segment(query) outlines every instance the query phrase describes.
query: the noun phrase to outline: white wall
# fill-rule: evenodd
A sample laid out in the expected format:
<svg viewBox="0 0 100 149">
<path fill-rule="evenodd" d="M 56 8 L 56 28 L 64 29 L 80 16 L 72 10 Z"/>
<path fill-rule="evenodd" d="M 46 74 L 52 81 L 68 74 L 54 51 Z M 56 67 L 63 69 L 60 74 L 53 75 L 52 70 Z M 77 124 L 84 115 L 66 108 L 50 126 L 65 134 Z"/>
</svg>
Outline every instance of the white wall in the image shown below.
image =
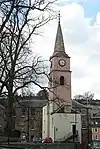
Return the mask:
<svg viewBox="0 0 100 149">
<path fill-rule="evenodd" d="M 72 133 L 72 125 L 75 124 L 76 124 L 76 129 L 77 131 L 78 129 L 78 133 L 79 137 L 78 140 L 81 144 L 81 116 L 80 114 L 64 113 L 57 113 L 51 114 L 52 108 L 52 104 L 49 104 L 49 108 L 48 106 L 48 105 L 44 107 L 43 108 L 43 121 L 42 125 L 43 123 L 42 130 L 42 138 L 46 138 L 49 135 L 49 136 L 53 138 L 53 140 L 57 141 L 61 141 L 62 139 L 67 138 L 67 137 L 70 132 L 70 136 Z M 48 115 L 49 114 L 49 118 L 48 120 Z M 48 113 L 48 109 L 49 109 L 49 113 Z M 48 130 L 49 130 L 49 134 L 48 134 Z M 76 120 L 76 123 L 75 122 Z"/>
<path fill-rule="evenodd" d="M 75 124 L 75 114 L 71 114 L 61 113 L 62 114 L 58 113 L 56 113 L 51 116 L 50 131 L 50 136 L 56 141 L 60 141 L 67 137 L 69 133 L 72 134 L 72 125 Z M 76 126 L 77 131 L 78 129 L 79 139 L 78 137 L 79 140 L 77 141 L 81 142 L 81 116 L 80 114 L 76 114 L 76 123 L 77 121 Z M 53 122 L 52 124 L 52 120 L 53 118 Z"/>
<path fill-rule="evenodd" d="M 52 116 L 51 116 L 51 113 L 53 112 L 53 106 L 55 105 L 53 103 L 48 103 L 46 106 L 43 107 L 43 116 L 42 116 L 42 138 L 44 139 L 45 138 L 49 135 L 50 136 L 50 132 L 52 131 L 50 130 L 51 129 L 51 125 L 52 125 Z M 49 129 L 49 130 L 48 129 Z M 49 132 L 48 132 L 49 131 Z M 48 134 L 49 133 L 49 134 Z"/>
</svg>

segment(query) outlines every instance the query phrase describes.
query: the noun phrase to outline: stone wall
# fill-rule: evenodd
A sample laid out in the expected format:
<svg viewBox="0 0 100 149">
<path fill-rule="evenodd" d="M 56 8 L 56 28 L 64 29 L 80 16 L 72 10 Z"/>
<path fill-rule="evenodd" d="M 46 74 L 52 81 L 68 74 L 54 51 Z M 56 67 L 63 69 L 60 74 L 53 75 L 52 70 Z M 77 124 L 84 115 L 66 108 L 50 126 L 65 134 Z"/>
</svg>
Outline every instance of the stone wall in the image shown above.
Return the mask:
<svg viewBox="0 0 100 149">
<path fill-rule="evenodd" d="M 79 144 L 71 143 L 54 143 L 52 144 L 44 144 L 40 145 L 38 144 L 31 147 L 31 149 L 79 149 Z"/>
<path fill-rule="evenodd" d="M 25 149 L 80 149 L 80 145 L 77 143 L 78 144 L 72 143 L 54 143 L 46 144 L 42 143 L 36 144 L 29 143 L 25 143 L 19 144 L 13 143 L 9 145 L 6 144 L 2 145 L 4 144 L 0 145 L 0 147 L 8 147 L 8 145 L 10 149 L 11 148 L 16 149 L 14 148 L 18 149 L 16 148 Z"/>
</svg>

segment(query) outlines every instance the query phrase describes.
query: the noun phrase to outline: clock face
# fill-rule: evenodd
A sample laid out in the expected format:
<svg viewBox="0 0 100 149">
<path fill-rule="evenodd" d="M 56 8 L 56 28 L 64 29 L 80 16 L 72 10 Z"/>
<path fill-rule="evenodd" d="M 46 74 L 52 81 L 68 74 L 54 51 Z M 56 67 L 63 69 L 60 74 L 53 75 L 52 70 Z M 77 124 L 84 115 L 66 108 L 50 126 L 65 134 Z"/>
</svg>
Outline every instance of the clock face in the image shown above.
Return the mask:
<svg viewBox="0 0 100 149">
<path fill-rule="evenodd" d="M 66 61 L 64 59 L 60 59 L 59 61 L 59 65 L 63 67 L 64 66 L 66 65 Z"/>
</svg>

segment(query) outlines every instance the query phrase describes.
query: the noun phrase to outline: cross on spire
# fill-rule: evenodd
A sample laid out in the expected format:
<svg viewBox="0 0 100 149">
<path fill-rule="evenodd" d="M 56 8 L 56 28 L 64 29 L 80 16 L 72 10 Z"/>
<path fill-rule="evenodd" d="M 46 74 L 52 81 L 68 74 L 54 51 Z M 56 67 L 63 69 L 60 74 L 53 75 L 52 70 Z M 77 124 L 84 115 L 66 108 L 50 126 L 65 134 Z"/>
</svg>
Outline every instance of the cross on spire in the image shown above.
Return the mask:
<svg viewBox="0 0 100 149">
<path fill-rule="evenodd" d="M 60 16 L 61 18 L 60 14 L 60 10 L 58 13 L 58 23 L 60 23 Z"/>
</svg>

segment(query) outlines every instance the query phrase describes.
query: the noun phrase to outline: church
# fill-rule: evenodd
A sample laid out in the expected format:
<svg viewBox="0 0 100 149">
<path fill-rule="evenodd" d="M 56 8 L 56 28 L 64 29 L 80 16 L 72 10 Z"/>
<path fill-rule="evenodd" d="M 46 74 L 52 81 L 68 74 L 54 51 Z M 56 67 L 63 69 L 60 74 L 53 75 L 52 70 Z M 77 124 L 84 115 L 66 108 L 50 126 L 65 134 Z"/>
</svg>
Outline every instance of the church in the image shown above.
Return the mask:
<svg viewBox="0 0 100 149">
<path fill-rule="evenodd" d="M 54 142 L 60 141 L 64 141 L 70 139 L 68 138 L 73 138 L 73 134 L 75 136 L 75 140 L 81 143 L 81 115 L 72 110 L 71 88 L 71 77 L 70 62 L 70 58 L 68 54 L 66 53 L 65 48 L 63 37 L 60 20 L 60 13 L 59 15 L 58 25 L 57 32 L 55 42 L 54 51 L 51 57 L 50 58 L 50 64 L 51 62 L 49 77 L 50 75 L 50 79 L 48 84 L 49 90 L 49 100 L 46 106 L 43 107 L 43 114 L 42 133 L 42 138 L 50 137 L 52 138 Z"/>
</svg>

